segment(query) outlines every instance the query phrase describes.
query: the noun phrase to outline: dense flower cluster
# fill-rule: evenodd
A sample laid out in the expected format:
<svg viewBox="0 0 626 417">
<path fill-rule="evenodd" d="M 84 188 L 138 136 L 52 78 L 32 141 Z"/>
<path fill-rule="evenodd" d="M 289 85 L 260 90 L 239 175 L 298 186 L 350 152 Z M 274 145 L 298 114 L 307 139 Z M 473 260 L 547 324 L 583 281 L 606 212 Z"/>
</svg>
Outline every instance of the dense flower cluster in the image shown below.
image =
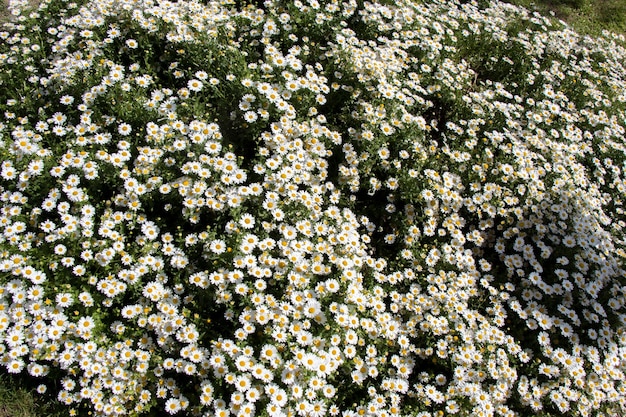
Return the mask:
<svg viewBox="0 0 626 417">
<path fill-rule="evenodd" d="M 590 40 L 521 8 L 496 2 L 487 8 L 450 1 L 267 1 L 257 5 L 231 1 L 47 0 L 32 12 L 19 2 L 12 2 L 13 19 L 0 32 L 0 155 L 0 363 L 10 373 L 26 372 L 42 381 L 61 380 L 58 399 L 74 410 L 84 407 L 105 416 L 139 415 L 155 410 L 190 416 L 420 416 L 615 415 L 626 412 L 625 218 L 626 162 L 626 52 L 615 35 Z"/>
</svg>

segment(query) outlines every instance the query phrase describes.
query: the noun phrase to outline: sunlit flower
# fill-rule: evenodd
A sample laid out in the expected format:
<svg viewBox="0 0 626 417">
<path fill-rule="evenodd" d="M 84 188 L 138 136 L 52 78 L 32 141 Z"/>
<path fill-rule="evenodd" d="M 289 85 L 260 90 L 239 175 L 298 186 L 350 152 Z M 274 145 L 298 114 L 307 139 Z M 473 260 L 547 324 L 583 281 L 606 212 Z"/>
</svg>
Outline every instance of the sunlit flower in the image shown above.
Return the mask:
<svg viewBox="0 0 626 417">
<path fill-rule="evenodd" d="M 118 128 L 118 132 L 123 136 L 125 136 L 129 135 L 132 131 L 132 129 L 130 125 L 126 123 L 121 123 Z"/>
</svg>

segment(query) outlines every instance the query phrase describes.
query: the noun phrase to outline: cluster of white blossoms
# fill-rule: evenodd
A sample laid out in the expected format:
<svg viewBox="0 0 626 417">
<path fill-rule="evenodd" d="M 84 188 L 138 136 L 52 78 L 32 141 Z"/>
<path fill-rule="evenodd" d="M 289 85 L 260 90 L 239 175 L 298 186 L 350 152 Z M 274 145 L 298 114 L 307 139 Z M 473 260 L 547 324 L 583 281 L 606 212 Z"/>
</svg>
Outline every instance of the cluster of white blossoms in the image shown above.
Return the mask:
<svg viewBox="0 0 626 417">
<path fill-rule="evenodd" d="M 58 397 L 74 414 L 85 408 L 100 416 L 123 416 L 157 412 L 193 416 L 431 416 L 620 415 L 626 412 L 626 270 L 624 194 L 626 190 L 626 51 L 621 37 L 586 38 L 525 9 L 494 1 L 487 9 L 473 2 L 322 0 L 282 2 L 119 0 L 44 1 L 33 11 L 24 2 L 12 1 L 12 19 L 0 31 L 0 358 L 6 372 L 31 374 L 45 393 L 49 381 L 60 381 Z"/>
</svg>

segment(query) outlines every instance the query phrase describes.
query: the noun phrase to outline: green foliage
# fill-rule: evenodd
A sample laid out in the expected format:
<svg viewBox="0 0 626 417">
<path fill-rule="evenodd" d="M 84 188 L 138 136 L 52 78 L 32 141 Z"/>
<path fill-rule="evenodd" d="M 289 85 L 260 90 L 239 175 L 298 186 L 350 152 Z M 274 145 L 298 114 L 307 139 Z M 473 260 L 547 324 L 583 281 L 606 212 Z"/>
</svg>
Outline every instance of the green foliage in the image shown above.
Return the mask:
<svg viewBox="0 0 626 417">
<path fill-rule="evenodd" d="M 22 376 L 8 375 L 3 370 L 0 374 L 0 417 L 61 417 L 69 415 L 66 407 L 55 400 L 54 396 L 40 394 L 36 392 L 37 386 L 33 384 L 32 378 Z"/>
<path fill-rule="evenodd" d="M 560 1 L 548 0 L 533 1 L 527 0 L 511 0 L 510 3 L 527 7 L 534 10 L 535 9 L 544 14 L 550 13 L 570 24 L 573 28 L 581 33 L 593 36 L 599 36 L 605 31 L 611 31 L 622 35 L 626 35 L 626 3 L 619 0 L 605 0 L 601 1 L 585 0 Z"/>
</svg>

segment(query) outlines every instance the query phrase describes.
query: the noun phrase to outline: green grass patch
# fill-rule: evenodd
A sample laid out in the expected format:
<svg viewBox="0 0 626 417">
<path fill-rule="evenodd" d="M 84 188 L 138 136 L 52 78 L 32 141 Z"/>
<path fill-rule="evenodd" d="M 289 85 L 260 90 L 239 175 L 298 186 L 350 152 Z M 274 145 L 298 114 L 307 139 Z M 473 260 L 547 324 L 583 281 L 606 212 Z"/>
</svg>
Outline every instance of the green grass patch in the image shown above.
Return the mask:
<svg viewBox="0 0 626 417">
<path fill-rule="evenodd" d="M 624 35 L 626 35 L 626 3 L 622 0 L 510 0 L 507 2 L 535 10 L 546 15 L 552 15 L 566 22 L 580 33 L 595 36 L 601 35 L 603 31 L 609 31 Z"/>
<path fill-rule="evenodd" d="M 0 388 L 0 417 L 38 417 L 37 406 L 34 400 L 32 393 L 22 387 L 9 384 L 8 378 L 4 377 L 0 377 L 0 384 L 3 384 Z"/>
<path fill-rule="evenodd" d="M 0 372 L 0 417 L 43 417 L 62 416 L 67 415 L 67 409 L 57 402 L 49 400 L 36 392 L 36 387 L 31 386 L 33 381 L 23 376 L 19 376 L 9 375 L 4 372 Z"/>
</svg>

